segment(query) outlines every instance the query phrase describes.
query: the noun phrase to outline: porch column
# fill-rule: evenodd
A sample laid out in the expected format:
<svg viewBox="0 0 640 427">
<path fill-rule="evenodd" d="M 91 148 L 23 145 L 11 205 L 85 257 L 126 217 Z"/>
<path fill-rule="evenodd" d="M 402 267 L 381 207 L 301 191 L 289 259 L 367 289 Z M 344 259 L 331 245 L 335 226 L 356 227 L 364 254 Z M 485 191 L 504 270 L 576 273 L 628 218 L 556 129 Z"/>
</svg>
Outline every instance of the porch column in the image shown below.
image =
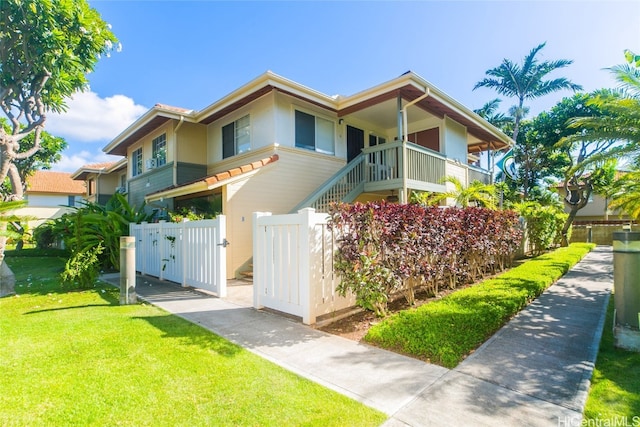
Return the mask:
<svg viewBox="0 0 640 427">
<path fill-rule="evenodd" d="M 397 99 L 397 137 L 398 141 L 402 141 L 404 133 L 403 132 L 403 126 L 402 105 L 402 99 L 400 94 L 398 94 Z"/>
</svg>

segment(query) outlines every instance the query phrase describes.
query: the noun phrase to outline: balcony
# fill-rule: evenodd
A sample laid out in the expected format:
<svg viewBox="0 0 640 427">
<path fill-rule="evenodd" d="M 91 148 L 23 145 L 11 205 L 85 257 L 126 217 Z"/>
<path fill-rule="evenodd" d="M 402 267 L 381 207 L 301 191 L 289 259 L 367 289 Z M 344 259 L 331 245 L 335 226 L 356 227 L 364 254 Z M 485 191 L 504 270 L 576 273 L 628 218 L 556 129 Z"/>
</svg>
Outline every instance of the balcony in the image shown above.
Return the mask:
<svg viewBox="0 0 640 427">
<path fill-rule="evenodd" d="M 364 192 L 375 192 L 404 189 L 411 190 L 437 192 L 446 192 L 446 187 L 441 181 L 444 176 L 455 176 L 467 185 L 475 180 L 485 183 L 491 183 L 491 176 L 489 171 L 449 159 L 441 154 L 409 142 L 404 145 L 400 142 L 393 142 L 363 149 L 365 175 Z"/>
</svg>

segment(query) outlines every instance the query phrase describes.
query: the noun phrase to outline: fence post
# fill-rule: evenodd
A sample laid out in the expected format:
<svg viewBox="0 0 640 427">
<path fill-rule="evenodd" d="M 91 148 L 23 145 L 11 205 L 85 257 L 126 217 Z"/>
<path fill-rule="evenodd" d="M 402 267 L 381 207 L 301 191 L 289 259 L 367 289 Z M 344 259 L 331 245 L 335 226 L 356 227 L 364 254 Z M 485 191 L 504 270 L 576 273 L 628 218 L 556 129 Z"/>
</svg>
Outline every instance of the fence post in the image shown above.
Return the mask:
<svg viewBox="0 0 640 427">
<path fill-rule="evenodd" d="M 216 287 L 218 291 L 218 297 L 223 298 L 227 296 L 226 277 L 226 222 L 226 217 L 223 215 L 218 215 L 216 229 L 217 227 L 217 233 L 219 237 L 219 242 L 215 247 L 215 264 L 217 267 L 215 274 Z"/>
<path fill-rule="evenodd" d="M 260 246 L 264 239 L 264 233 L 260 234 L 260 228 L 258 224 L 260 218 L 266 216 L 272 216 L 271 212 L 253 212 L 253 272 L 254 274 L 253 278 L 254 282 L 253 287 L 253 307 L 257 309 L 263 308 L 260 299 L 261 294 L 264 290 L 264 283 L 266 279 L 264 276 L 264 264 L 266 257 L 264 253 L 264 247 Z"/>
<path fill-rule="evenodd" d="M 303 323 L 309 325 L 315 323 L 316 317 L 313 301 L 311 300 L 314 293 L 311 288 L 311 275 L 310 252 L 313 223 L 315 209 L 311 208 L 306 208 L 299 210 L 300 220 L 299 241 L 298 245 L 299 257 L 299 285 L 300 299 L 302 306 L 302 318 Z"/>
<path fill-rule="evenodd" d="M 187 276 L 187 256 L 185 255 L 186 251 L 187 233 L 187 223 L 190 219 L 184 218 L 179 225 L 179 233 L 176 233 L 181 236 L 180 253 L 181 258 L 182 278 L 181 286 L 186 288 L 187 284 L 186 278 Z"/>
<path fill-rule="evenodd" d="M 158 223 L 158 235 L 157 242 L 159 250 L 160 265 L 159 278 L 160 280 L 164 280 L 164 273 L 165 267 L 163 266 L 163 262 L 169 262 L 165 261 L 165 233 L 164 226 L 165 220 L 159 220 Z"/>
<path fill-rule="evenodd" d="M 141 238 L 139 239 L 140 243 L 138 249 L 142 254 L 141 259 L 142 261 L 139 267 L 141 275 L 147 275 L 147 257 L 146 255 L 148 251 L 148 247 L 147 246 L 150 239 L 146 237 L 148 232 L 147 227 L 148 223 L 145 221 L 140 223 L 140 234 Z"/>
</svg>

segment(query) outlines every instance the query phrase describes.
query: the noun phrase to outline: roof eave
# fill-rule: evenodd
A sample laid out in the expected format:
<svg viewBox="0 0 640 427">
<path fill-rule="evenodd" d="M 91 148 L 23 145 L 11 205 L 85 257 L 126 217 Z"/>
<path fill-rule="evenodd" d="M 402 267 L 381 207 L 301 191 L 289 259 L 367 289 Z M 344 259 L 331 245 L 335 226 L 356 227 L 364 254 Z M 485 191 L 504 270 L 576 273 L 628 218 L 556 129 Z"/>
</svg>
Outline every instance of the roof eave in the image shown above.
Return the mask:
<svg viewBox="0 0 640 427">
<path fill-rule="evenodd" d="M 118 147 L 145 125 L 149 123 L 156 117 L 164 117 L 168 119 L 180 120 L 183 119 L 187 121 L 194 122 L 194 111 L 189 110 L 182 112 L 156 105 L 150 109 L 144 114 L 137 119 L 103 148 L 103 152 L 110 154 L 123 155 L 118 148 Z"/>
</svg>

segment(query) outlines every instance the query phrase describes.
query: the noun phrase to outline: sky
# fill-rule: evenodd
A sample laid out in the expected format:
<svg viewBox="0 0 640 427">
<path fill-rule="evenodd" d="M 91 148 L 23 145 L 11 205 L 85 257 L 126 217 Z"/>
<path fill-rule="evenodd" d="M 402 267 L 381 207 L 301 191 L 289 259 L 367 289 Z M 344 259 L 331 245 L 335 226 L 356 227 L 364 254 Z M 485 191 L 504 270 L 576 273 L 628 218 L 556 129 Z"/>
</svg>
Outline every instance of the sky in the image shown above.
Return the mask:
<svg viewBox="0 0 640 427">
<path fill-rule="evenodd" d="M 566 77 L 589 91 L 617 85 L 606 68 L 624 62 L 624 48 L 640 54 L 640 1 L 322 1 L 172 1 L 88 0 L 110 26 L 122 45 L 121 51 L 102 58 L 89 76 L 90 89 L 69 99 L 66 114 L 49 114 L 45 130 L 57 136 L 64 137 L 69 145 L 54 170 L 73 172 L 83 165 L 114 159 L 101 152 L 103 147 L 156 103 L 201 110 L 268 70 L 328 95 L 350 95 L 395 78 L 410 69 L 470 109 L 476 109 L 499 95 L 487 88 L 472 89 L 485 75 L 485 71 L 498 66 L 505 57 L 518 63 L 537 45 L 547 42 L 537 57 L 541 60 L 570 59 L 574 64 L 550 74 L 549 78 Z M 529 103 L 530 117 L 552 107 L 571 92 L 557 92 Z M 501 107 L 504 112 L 516 101 L 505 98 Z"/>
</svg>

